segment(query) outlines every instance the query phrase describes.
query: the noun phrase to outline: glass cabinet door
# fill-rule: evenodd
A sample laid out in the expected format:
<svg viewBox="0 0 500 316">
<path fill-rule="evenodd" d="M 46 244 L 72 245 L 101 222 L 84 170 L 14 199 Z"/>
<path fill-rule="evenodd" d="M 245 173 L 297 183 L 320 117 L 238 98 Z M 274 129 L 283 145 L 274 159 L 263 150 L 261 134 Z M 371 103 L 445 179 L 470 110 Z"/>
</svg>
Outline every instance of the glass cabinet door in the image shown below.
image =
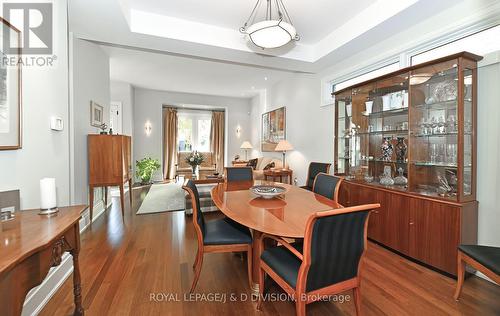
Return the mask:
<svg viewBox="0 0 500 316">
<path fill-rule="evenodd" d="M 411 180 L 410 191 L 420 194 L 456 200 L 458 187 L 458 163 L 460 122 L 458 94 L 459 88 L 457 59 L 437 64 L 415 70 L 410 72 L 410 96 L 411 100 L 410 119 L 410 176 Z"/>
<path fill-rule="evenodd" d="M 337 120 L 335 123 L 337 131 L 336 132 L 337 137 L 335 145 L 336 144 L 337 165 L 335 167 L 335 173 L 345 175 L 349 172 L 349 161 L 351 156 L 349 143 L 350 143 L 349 137 L 350 133 L 350 123 L 352 116 L 352 100 L 351 89 L 345 92 L 335 96 L 335 103 L 337 114 Z"/>
<path fill-rule="evenodd" d="M 475 100 L 476 74 L 475 64 L 465 61 L 462 68 L 463 92 L 463 134 L 463 147 L 462 164 L 463 182 L 458 184 L 462 186 L 461 190 L 463 199 L 469 197 L 473 194 L 474 182 L 473 167 L 474 163 L 475 141 L 474 135 L 476 118 L 475 115 Z"/>
</svg>

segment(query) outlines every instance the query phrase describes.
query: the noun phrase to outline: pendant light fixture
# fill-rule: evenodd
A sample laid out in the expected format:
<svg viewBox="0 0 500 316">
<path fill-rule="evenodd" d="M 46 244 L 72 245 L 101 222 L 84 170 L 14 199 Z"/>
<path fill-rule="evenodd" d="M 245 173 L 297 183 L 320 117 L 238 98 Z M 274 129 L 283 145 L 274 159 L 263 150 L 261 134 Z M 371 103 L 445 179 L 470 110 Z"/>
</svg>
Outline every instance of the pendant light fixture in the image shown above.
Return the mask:
<svg viewBox="0 0 500 316">
<path fill-rule="evenodd" d="M 292 41 L 298 41 L 299 37 L 294 26 L 293 26 L 290 18 L 282 0 L 257 0 L 253 10 L 244 25 L 240 28 L 240 32 L 248 35 L 249 40 L 255 45 L 263 49 L 268 49 L 277 48 L 285 45 Z M 258 21 L 257 18 L 260 8 L 263 7 L 263 3 L 266 3 L 265 14 L 262 14 L 262 20 Z"/>
</svg>

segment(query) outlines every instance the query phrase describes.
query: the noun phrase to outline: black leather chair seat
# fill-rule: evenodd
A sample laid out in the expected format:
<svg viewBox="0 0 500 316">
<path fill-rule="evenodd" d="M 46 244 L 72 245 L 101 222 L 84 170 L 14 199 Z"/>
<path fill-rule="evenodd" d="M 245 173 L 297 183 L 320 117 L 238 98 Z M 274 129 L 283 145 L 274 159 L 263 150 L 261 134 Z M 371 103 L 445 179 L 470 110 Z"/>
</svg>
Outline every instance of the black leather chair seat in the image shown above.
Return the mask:
<svg viewBox="0 0 500 316">
<path fill-rule="evenodd" d="M 473 245 L 460 245 L 459 248 L 462 252 L 480 263 L 495 273 L 500 275 L 500 247 L 496 247 Z"/>
<path fill-rule="evenodd" d="M 286 248 L 282 246 L 276 246 L 278 247 L 268 248 L 262 253 L 261 258 L 266 264 L 282 278 L 293 288 L 295 288 L 297 280 L 299 268 L 302 263 L 302 261 L 298 258 Z M 291 245 L 301 253 L 302 252 L 303 243 L 294 243 Z"/>
<path fill-rule="evenodd" d="M 204 239 L 203 241 L 205 245 L 217 245 L 240 244 L 252 244 L 252 237 L 250 232 L 248 228 L 237 223 L 227 218 L 204 222 L 205 224 Z"/>
</svg>

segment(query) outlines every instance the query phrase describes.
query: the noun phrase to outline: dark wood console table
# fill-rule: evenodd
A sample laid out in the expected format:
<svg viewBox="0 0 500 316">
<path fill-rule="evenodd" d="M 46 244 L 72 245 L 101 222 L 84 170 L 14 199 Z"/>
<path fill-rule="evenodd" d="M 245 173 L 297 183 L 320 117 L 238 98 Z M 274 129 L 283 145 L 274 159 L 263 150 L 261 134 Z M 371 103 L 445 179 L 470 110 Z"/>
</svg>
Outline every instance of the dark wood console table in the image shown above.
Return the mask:
<svg viewBox="0 0 500 316">
<path fill-rule="evenodd" d="M 24 300 L 29 290 L 41 284 L 51 267 L 57 266 L 61 263 L 63 253 L 68 252 L 72 255 L 74 269 L 73 273 L 75 309 L 73 315 L 83 315 L 84 311 L 82 305 L 79 263 L 78 257 L 80 248 L 79 220 L 83 211 L 88 207 L 79 204 L 79 206 L 61 207 L 57 214 L 50 216 L 38 215 L 39 210 L 31 210 L 15 212 L 15 218 L 9 222 L 0 222 L 0 295 L 1 299 L 0 310 L 0 315 L 8 316 L 21 315 Z"/>
</svg>

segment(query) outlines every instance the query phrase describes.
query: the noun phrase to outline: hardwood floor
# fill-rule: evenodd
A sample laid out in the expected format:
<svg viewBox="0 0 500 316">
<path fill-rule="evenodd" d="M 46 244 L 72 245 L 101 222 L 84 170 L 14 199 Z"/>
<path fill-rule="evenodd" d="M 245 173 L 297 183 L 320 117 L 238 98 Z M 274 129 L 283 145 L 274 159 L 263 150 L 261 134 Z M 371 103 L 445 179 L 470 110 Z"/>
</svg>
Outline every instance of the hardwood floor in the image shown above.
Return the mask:
<svg viewBox="0 0 500 316">
<path fill-rule="evenodd" d="M 294 315 L 296 306 L 291 302 L 264 302 L 262 312 L 256 311 L 256 303 L 249 301 L 241 302 L 240 297 L 250 294 L 247 278 L 246 259 L 234 254 L 205 254 L 201 276 L 194 294 L 206 294 L 196 301 L 194 296 L 184 296 L 189 290 L 193 275 L 192 267 L 196 253 L 196 238 L 191 219 L 182 212 L 171 212 L 142 215 L 134 215 L 146 193 L 148 188 L 133 189 L 134 202 L 131 210 L 126 202 L 125 219 L 123 223 L 118 199 L 114 199 L 112 208 L 95 221 L 81 237 L 80 268 L 82 276 L 83 304 L 86 315 L 260 315 Z M 362 310 L 364 315 L 500 315 L 500 287 L 476 277 L 467 278 L 463 289 L 460 302 L 453 300 L 455 281 L 400 257 L 370 242 L 363 276 L 362 277 Z M 71 315 L 73 310 L 73 299 L 71 278 L 69 278 L 47 304 L 40 315 Z M 307 306 L 307 315 L 355 315 L 352 292 L 345 292 L 345 302 L 317 302 Z M 210 297 L 208 293 L 226 294 L 226 303 L 209 301 L 220 297 Z M 269 283 L 267 287 L 269 293 L 282 293 L 276 285 Z M 232 293 L 239 299 L 232 303 L 229 297 Z M 221 214 L 210 214 L 208 218 L 213 218 Z"/>
</svg>

